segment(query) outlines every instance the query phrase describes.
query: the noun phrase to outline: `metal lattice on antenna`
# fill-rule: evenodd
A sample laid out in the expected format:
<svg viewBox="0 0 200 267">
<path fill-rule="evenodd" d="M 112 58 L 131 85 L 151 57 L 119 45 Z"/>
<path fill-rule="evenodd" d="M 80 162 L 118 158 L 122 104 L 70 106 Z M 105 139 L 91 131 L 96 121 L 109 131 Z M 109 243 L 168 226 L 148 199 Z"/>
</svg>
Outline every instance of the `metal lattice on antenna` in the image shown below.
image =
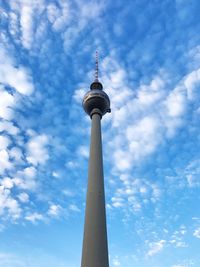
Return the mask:
<svg viewBox="0 0 200 267">
<path fill-rule="evenodd" d="M 99 73 L 98 62 L 98 51 L 96 51 L 96 55 L 95 66 L 95 82 L 98 82 L 98 73 L 99 75 L 98 71 Z"/>
</svg>

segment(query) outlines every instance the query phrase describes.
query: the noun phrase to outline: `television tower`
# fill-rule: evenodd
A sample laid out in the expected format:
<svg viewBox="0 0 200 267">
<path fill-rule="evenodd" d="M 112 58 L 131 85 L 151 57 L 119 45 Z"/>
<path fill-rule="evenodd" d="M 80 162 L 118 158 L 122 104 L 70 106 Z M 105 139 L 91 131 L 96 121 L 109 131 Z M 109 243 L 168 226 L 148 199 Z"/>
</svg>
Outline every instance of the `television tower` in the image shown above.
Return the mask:
<svg viewBox="0 0 200 267">
<path fill-rule="evenodd" d="M 81 267 L 109 267 L 107 235 L 105 201 L 104 185 L 103 166 L 102 148 L 101 127 L 101 119 L 107 112 L 111 112 L 110 107 L 110 101 L 108 95 L 103 91 L 103 87 L 98 78 L 98 54 L 96 51 L 96 61 L 95 80 L 90 86 L 90 90 L 85 94 L 83 101 L 83 107 L 85 111 L 90 117 L 92 122 L 91 131 L 90 156 L 89 157 L 88 183 L 86 204 L 85 217 L 84 233 L 82 255 Z"/>
</svg>

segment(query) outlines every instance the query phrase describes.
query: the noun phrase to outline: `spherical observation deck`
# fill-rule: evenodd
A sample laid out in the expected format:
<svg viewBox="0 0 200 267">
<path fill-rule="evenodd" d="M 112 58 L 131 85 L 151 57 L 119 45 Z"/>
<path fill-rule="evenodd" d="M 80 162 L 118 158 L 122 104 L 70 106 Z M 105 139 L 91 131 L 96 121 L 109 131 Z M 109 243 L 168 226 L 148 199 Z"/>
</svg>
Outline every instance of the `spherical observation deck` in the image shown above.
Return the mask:
<svg viewBox="0 0 200 267">
<path fill-rule="evenodd" d="M 90 91 L 87 92 L 84 97 L 83 102 L 83 107 L 86 113 L 91 116 L 94 109 L 97 110 L 99 110 L 100 115 L 102 116 L 108 112 L 111 112 L 110 107 L 110 101 L 108 95 L 102 90 L 103 88 L 102 84 L 100 82 L 96 81 L 92 83 L 90 87 Z"/>
</svg>

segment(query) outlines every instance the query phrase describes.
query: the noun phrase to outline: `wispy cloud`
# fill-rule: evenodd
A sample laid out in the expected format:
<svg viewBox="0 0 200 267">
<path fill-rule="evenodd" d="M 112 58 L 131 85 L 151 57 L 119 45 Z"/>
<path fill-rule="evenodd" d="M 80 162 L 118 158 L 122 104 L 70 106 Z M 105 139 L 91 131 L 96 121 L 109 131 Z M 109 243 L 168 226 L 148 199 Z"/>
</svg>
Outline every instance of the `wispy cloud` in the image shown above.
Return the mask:
<svg viewBox="0 0 200 267">
<path fill-rule="evenodd" d="M 9 86 L 13 88 L 18 92 L 24 95 L 29 95 L 33 92 L 34 88 L 31 75 L 30 75 L 28 70 L 25 67 L 21 66 L 16 66 L 16 62 L 10 57 L 6 51 L 6 50 L 1 47 L 0 48 L 0 55 L 2 59 L 0 67 L 0 82 L 6 86 Z M 4 94 L 7 99 L 8 99 L 9 103 L 9 105 L 13 103 L 14 102 L 11 94 L 9 94 L 5 91 L 4 90 Z"/>
<path fill-rule="evenodd" d="M 61 215 L 60 214 L 62 210 L 61 206 L 60 205 L 52 204 L 51 204 L 48 211 L 48 214 L 53 217 L 57 217 Z"/>
<path fill-rule="evenodd" d="M 200 238 L 200 228 L 198 228 L 194 231 L 193 235 L 194 237 L 199 238 Z"/>
<path fill-rule="evenodd" d="M 36 212 L 34 212 L 34 213 L 26 215 L 25 218 L 26 220 L 31 222 L 34 223 L 38 221 L 43 220 L 43 215 Z"/>
<path fill-rule="evenodd" d="M 33 164 L 34 165 L 40 164 L 44 164 L 49 158 L 48 151 L 46 148 L 46 146 L 48 143 L 48 137 L 45 135 L 40 135 L 38 136 L 32 136 L 27 144 L 27 161 Z"/>
<path fill-rule="evenodd" d="M 116 266 L 121 266 L 121 264 L 118 256 L 115 256 L 112 261 L 113 265 Z"/>
<path fill-rule="evenodd" d="M 151 256 L 149 257 L 153 256 L 158 253 L 162 251 L 166 242 L 165 240 L 160 240 L 160 241 L 152 243 L 149 244 L 150 249 L 149 250 L 147 254 L 147 256 Z"/>
</svg>

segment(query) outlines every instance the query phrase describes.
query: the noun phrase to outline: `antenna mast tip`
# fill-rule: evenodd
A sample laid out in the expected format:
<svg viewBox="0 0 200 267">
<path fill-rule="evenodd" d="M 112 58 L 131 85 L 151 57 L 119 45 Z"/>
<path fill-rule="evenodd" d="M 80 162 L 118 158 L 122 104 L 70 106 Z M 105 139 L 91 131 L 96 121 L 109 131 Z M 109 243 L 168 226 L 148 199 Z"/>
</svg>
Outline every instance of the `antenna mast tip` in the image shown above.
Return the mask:
<svg viewBox="0 0 200 267">
<path fill-rule="evenodd" d="M 98 82 L 98 71 L 99 73 L 98 64 L 98 52 L 96 49 L 96 59 L 95 66 L 96 64 L 95 73 L 95 81 Z"/>
</svg>

